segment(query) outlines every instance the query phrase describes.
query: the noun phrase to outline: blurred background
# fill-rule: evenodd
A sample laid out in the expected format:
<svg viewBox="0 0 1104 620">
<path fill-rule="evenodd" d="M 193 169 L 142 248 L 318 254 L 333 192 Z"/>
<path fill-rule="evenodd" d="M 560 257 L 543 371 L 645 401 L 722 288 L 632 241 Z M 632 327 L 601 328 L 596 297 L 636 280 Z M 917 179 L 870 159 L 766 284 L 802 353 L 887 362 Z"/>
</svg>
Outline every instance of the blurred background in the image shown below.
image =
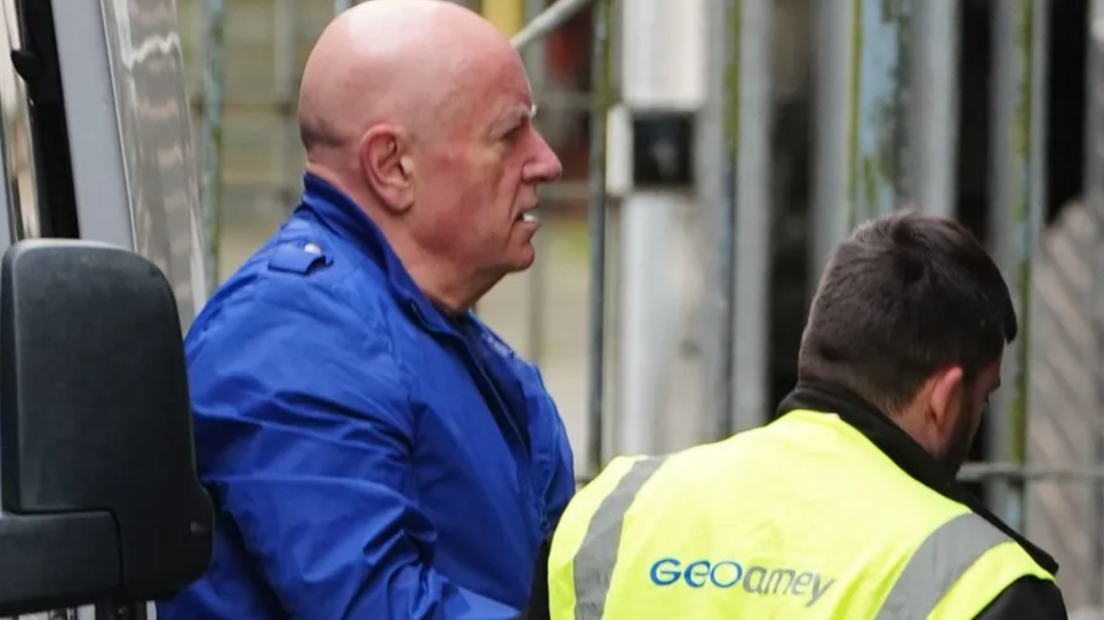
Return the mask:
<svg viewBox="0 0 1104 620">
<path fill-rule="evenodd" d="M 1069 609 L 1092 614 L 1104 602 L 1104 235 L 1101 184 L 1104 69 L 1097 58 L 1104 39 L 1104 8 L 1098 0 L 669 0 L 484 0 L 466 3 L 513 37 L 542 13 L 554 27 L 526 30 L 519 39 L 539 105 L 538 124 L 565 164 L 564 178 L 543 192 L 537 263 L 531 270 L 508 278 L 478 305 L 478 313 L 523 355 L 537 362 L 569 428 L 581 481 L 615 453 L 668 451 L 764 423 L 795 380 L 796 353 L 809 298 L 825 255 L 861 219 L 907 205 L 961 219 L 994 251 L 1015 291 L 1024 335 L 1006 356 L 1004 386 L 963 476 L 994 510 L 1057 556 Z M 201 163 L 210 273 L 215 281 L 226 279 L 297 204 L 303 160 L 295 120 L 299 75 L 316 35 L 346 2 L 330 0 L 177 0 Z"/>
</svg>

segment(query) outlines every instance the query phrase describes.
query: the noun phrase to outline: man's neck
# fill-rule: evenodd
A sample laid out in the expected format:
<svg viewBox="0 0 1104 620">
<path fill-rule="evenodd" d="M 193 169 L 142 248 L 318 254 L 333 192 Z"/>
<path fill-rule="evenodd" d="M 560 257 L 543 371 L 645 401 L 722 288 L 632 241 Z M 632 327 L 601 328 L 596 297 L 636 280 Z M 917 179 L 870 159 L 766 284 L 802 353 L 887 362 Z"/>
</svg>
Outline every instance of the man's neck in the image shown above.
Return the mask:
<svg viewBox="0 0 1104 620">
<path fill-rule="evenodd" d="M 448 314 L 459 315 L 466 312 L 502 278 L 487 274 L 473 273 L 468 269 L 461 268 L 454 262 L 425 251 L 400 226 L 383 214 L 378 206 L 374 206 L 363 187 L 343 182 L 340 174 L 336 174 L 328 167 L 317 164 L 308 164 L 307 170 L 335 186 L 358 205 L 379 229 L 411 278 L 422 293 L 440 309 Z"/>
<path fill-rule="evenodd" d="M 395 252 L 419 290 L 443 312 L 453 315 L 459 315 L 468 311 L 493 287 L 497 280 L 461 268 L 453 262 L 416 250 L 406 248 L 394 247 Z"/>
<path fill-rule="evenodd" d="M 911 407 L 907 407 L 903 410 L 886 415 L 888 418 L 908 434 L 912 439 L 934 458 L 938 458 L 935 449 L 928 432 L 928 428 L 924 420 L 923 414 L 917 411 L 913 411 Z"/>
</svg>

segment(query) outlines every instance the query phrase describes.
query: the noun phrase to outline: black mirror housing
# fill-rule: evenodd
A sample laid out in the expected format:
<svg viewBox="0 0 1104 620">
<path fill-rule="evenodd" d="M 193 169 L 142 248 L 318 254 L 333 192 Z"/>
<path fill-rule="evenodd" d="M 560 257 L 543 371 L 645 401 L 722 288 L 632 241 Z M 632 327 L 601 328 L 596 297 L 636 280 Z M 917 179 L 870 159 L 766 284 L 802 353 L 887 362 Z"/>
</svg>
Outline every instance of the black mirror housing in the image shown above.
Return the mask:
<svg viewBox="0 0 1104 620">
<path fill-rule="evenodd" d="M 141 256 L 120 248 L 82 241 L 37 240 L 20 242 L 7 251 L 0 266 L 0 616 L 88 604 L 124 604 L 167 597 L 200 576 L 210 564 L 213 542 L 212 502 L 197 479 L 192 426 L 180 323 L 172 290 L 161 271 Z"/>
</svg>

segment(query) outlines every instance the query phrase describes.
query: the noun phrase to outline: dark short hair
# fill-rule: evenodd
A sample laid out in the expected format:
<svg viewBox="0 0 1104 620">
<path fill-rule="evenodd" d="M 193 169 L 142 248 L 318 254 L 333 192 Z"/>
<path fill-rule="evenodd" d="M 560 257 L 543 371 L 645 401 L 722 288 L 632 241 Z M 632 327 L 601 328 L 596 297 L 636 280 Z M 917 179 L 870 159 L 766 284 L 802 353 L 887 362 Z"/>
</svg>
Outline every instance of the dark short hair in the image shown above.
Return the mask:
<svg viewBox="0 0 1104 620">
<path fill-rule="evenodd" d="M 802 339 L 798 371 L 800 380 L 828 382 L 844 386 L 890 413 L 911 400 L 930 375 L 951 365 L 961 365 L 969 382 L 981 369 L 997 360 L 1003 350 L 1017 336 L 1017 320 L 1007 284 L 995 262 L 967 229 L 953 220 L 919 214 L 909 210 L 875 218 L 857 227 L 850 237 L 836 248 L 823 272 Z"/>
</svg>

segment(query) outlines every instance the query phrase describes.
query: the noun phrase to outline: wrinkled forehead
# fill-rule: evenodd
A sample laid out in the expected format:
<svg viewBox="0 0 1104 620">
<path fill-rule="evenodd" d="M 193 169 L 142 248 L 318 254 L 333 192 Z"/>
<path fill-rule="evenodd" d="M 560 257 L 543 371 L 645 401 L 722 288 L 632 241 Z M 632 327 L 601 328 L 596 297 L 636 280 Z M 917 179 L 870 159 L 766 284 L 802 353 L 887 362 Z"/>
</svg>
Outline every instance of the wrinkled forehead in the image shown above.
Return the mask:
<svg viewBox="0 0 1104 620">
<path fill-rule="evenodd" d="M 520 121 L 531 118 L 536 112 L 530 84 L 523 65 L 515 54 L 513 58 L 504 55 L 476 59 L 462 70 L 456 73 L 451 95 L 444 104 L 455 110 L 457 121 L 475 130 L 485 129 L 491 125 Z"/>
</svg>

